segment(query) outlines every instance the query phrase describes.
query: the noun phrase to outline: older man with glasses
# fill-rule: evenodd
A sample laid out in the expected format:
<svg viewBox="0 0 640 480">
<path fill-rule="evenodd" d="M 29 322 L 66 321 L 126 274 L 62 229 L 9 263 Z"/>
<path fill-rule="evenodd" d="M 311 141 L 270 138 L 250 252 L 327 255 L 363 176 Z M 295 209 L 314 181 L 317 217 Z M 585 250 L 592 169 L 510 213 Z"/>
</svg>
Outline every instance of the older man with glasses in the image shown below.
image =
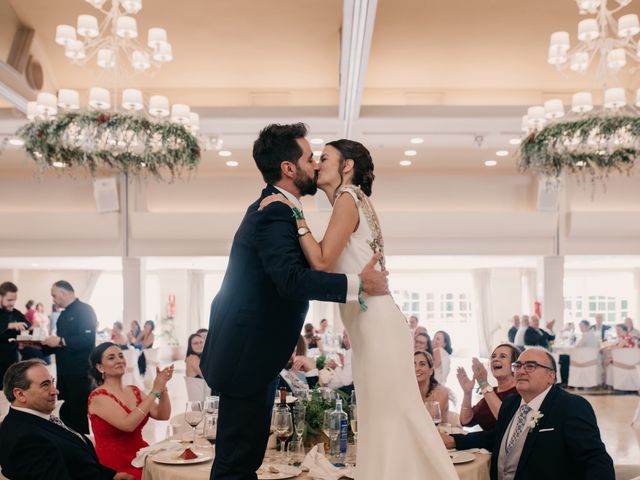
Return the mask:
<svg viewBox="0 0 640 480">
<path fill-rule="evenodd" d="M 533 347 L 523 352 L 512 366 L 515 375 L 517 395 L 512 395 L 503 400 L 495 428 L 489 431 L 476 432 L 465 435 L 442 435 L 447 448 L 467 449 L 472 448 L 485 448 L 492 451 L 491 480 L 608 480 L 615 480 L 613 463 L 602 442 L 592 406 L 584 398 L 566 392 L 556 385 L 556 365 L 552 356 L 545 349 Z"/>
</svg>

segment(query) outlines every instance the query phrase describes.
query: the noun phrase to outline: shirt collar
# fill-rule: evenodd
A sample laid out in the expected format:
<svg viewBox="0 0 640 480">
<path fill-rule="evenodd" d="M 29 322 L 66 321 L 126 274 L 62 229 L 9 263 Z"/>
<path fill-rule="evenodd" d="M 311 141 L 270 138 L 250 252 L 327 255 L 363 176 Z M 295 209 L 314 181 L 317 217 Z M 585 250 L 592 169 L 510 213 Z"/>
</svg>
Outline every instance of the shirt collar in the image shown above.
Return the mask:
<svg viewBox="0 0 640 480">
<path fill-rule="evenodd" d="M 553 385 L 550 386 L 529 402 L 528 403 L 521 399 L 521 405 L 526 404 L 534 411 L 539 411 L 541 406 L 543 402 Z"/>
<path fill-rule="evenodd" d="M 280 192 L 299 209 L 302 210 L 302 204 L 298 198 L 297 198 L 289 192 L 277 186 L 273 185 L 273 187 L 277 189 Z"/>
<path fill-rule="evenodd" d="M 36 416 L 37 416 L 44 419 L 48 421 L 50 420 L 50 414 L 48 414 L 28 408 L 18 407 L 12 405 L 11 408 L 18 411 Z"/>
</svg>

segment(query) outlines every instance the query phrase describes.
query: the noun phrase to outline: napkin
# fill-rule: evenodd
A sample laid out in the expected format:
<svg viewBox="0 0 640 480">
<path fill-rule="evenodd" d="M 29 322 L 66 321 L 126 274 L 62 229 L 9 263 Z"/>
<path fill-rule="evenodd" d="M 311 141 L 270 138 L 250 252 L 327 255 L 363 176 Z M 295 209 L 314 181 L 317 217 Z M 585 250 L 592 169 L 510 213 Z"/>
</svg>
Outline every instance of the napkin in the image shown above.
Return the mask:
<svg viewBox="0 0 640 480">
<path fill-rule="evenodd" d="M 174 442 L 170 442 L 165 440 L 149 446 L 143 448 L 138 451 L 135 458 L 132 460 L 131 465 L 137 468 L 141 468 L 144 467 L 145 461 L 147 456 L 156 454 L 165 451 L 179 450 L 184 448 L 182 445 Z"/>
<path fill-rule="evenodd" d="M 341 469 L 334 466 L 319 450 L 317 444 L 308 452 L 302 464 L 302 466 L 309 469 L 308 475 L 315 480 L 337 480 L 343 477 L 354 478 L 354 474 L 350 468 L 345 468 Z"/>
</svg>

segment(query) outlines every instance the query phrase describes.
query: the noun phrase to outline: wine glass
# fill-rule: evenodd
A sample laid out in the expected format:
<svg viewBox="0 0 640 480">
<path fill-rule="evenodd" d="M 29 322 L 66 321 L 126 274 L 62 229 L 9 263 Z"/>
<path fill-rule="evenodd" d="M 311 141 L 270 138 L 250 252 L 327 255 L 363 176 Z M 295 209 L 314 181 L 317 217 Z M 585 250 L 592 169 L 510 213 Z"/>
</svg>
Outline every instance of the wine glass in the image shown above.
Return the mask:
<svg viewBox="0 0 640 480">
<path fill-rule="evenodd" d="M 207 414 L 204 419 L 203 434 L 204 438 L 213 446 L 216 442 L 217 430 L 217 426 L 216 417 L 212 414 Z"/>
<path fill-rule="evenodd" d="M 196 432 L 196 428 L 198 424 L 202 421 L 203 415 L 202 402 L 198 401 L 188 401 L 186 404 L 185 416 L 185 420 L 193 429 L 193 442 L 195 445 Z"/>
<path fill-rule="evenodd" d="M 305 427 L 305 419 L 306 411 L 305 406 L 301 403 L 296 403 L 293 407 L 293 418 L 294 426 L 298 442 L 302 442 L 302 437 L 304 433 Z"/>
<path fill-rule="evenodd" d="M 354 437 L 354 445 L 357 445 L 357 407 L 356 403 L 352 403 L 351 406 L 350 424 Z"/>
<path fill-rule="evenodd" d="M 426 401 L 425 404 L 432 418 L 434 423 L 436 426 L 440 424 L 442 420 L 441 410 L 439 402 L 435 401 Z"/>
<path fill-rule="evenodd" d="M 275 428 L 276 437 L 280 442 L 280 448 L 282 461 L 286 462 L 285 445 L 286 440 L 293 434 L 293 424 L 291 412 L 283 409 L 280 409 L 275 412 L 275 418 L 273 423 Z"/>
</svg>

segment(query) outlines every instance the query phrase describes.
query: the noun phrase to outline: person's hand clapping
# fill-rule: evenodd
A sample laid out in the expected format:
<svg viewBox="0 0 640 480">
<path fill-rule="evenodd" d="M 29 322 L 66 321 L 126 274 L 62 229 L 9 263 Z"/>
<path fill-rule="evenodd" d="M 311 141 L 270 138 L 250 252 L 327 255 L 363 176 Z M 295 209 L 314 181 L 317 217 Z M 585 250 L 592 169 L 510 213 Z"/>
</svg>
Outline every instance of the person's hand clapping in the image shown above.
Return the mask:
<svg viewBox="0 0 640 480">
<path fill-rule="evenodd" d="M 168 382 L 172 377 L 174 369 L 174 365 L 171 365 L 161 370 L 156 367 L 156 378 L 155 378 L 152 386 L 152 390 L 162 393 L 165 389 Z"/>
<path fill-rule="evenodd" d="M 463 367 L 457 367 L 457 378 L 461 387 L 465 393 L 471 393 L 475 384 L 475 380 L 469 377 L 466 371 Z"/>
<path fill-rule="evenodd" d="M 308 372 L 316 368 L 315 360 L 311 358 L 304 356 L 296 356 L 294 359 L 292 368 L 291 370 L 295 372 L 296 371 Z"/>
<path fill-rule="evenodd" d="M 488 374 L 487 370 L 480 360 L 474 357 L 472 360 L 472 369 L 475 378 L 479 383 L 486 382 Z"/>
<path fill-rule="evenodd" d="M 554 319 L 552 319 L 552 320 L 546 323 L 546 327 L 549 331 L 553 331 L 553 328 L 556 320 Z"/>
</svg>

